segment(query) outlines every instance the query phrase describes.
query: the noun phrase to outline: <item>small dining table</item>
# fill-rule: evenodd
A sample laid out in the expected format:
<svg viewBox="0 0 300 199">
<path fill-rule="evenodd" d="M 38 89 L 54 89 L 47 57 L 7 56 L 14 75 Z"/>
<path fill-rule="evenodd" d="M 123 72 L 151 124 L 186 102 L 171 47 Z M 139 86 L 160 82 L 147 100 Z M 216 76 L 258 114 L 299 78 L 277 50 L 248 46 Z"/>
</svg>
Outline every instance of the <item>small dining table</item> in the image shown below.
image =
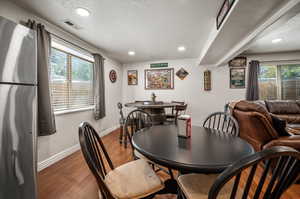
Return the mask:
<svg viewBox="0 0 300 199">
<path fill-rule="evenodd" d="M 132 138 L 132 143 L 135 149 L 152 161 L 163 166 L 179 171 L 182 173 L 219 173 L 221 172 L 240 159 L 250 155 L 254 153 L 254 150 L 252 146 L 244 140 L 238 137 L 226 134 L 215 130 L 202 127 L 192 126 L 192 134 L 190 138 L 177 137 L 177 125 L 160 125 L 144 129 L 134 134 Z"/>
<path fill-rule="evenodd" d="M 127 103 L 126 102 L 125 107 L 134 107 L 138 109 L 143 110 L 149 113 L 151 116 L 153 120 L 154 124 L 161 124 L 166 120 L 165 111 L 166 108 L 172 108 L 179 104 L 177 103 L 162 102 L 142 101 L 136 101 L 138 102 Z"/>
</svg>

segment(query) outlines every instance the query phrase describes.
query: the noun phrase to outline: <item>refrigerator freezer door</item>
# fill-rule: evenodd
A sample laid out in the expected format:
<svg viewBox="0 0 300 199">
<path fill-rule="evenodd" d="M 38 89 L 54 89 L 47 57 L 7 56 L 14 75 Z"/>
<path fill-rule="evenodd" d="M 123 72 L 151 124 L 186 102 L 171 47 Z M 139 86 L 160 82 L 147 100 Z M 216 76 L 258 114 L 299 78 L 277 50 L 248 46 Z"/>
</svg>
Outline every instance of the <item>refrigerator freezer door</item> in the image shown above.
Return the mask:
<svg viewBox="0 0 300 199">
<path fill-rule="evenodd" d="M 10 21 L 2 17 L 0 17 L 0 74 L 0 82 L 18 83 L 29 84 L 36 84 L 37 80 L 37 76 L 36 67 L 37 63 L 36 52 L 36 33 L 33 31 L 23 26 Z"/>
<path fill-rule="evenodd" d="M 0 199 L 37 199 L 36 188 L 36 87 L 34 86 L 10 85 L 0 84 L 0 162 Z"/>
</svg>

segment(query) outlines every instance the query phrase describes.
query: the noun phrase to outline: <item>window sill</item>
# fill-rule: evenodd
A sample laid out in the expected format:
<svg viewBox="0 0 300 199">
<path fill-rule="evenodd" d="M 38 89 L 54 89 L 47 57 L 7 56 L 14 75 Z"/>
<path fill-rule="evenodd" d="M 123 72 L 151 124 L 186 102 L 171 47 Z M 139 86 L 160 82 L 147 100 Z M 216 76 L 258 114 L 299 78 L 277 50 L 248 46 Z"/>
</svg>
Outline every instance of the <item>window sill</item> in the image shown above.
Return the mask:
<svg viewBox="0 0 300 199">
<path fill-rule="evenodd" d="M 94 108 L 92 105 L 91 107 L 76 109 L 69 110 L 59 111 L 54 112 L 54 115 L 57 116 L 61 115 L 74 113 L 88 111 L 93 110 Z"/>
</svg>

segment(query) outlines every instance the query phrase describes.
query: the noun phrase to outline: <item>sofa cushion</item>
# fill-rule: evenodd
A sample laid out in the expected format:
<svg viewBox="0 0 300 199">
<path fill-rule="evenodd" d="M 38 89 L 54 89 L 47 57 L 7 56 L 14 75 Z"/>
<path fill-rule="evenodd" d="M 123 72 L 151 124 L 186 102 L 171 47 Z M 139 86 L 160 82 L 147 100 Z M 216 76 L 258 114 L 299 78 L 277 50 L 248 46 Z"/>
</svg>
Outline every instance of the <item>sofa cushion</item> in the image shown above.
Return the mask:
<svg viewBox="0 0 300 199">
<path fill-rule="evenodd" d="M 274 114 L 300 114 L 300 107 L 296 101 L 265 101 L 265 103 L 269 111 L 270 112 Z"/>
<path fill-rule="evenodd" d="M 274 115 L 279 118 L 286 121 L 287 123 L 292 124 L 296 124 L 300 123 L 300 114 L 271 114 Z"/>
<path fill-rule="evenodd" d="M 254 101 L 250 101 L 253 103 L 257 104 L 261 106 L 268 112 L 268 109 L 267 108 L 264 100 L 256 100 Z"/>
</svg>

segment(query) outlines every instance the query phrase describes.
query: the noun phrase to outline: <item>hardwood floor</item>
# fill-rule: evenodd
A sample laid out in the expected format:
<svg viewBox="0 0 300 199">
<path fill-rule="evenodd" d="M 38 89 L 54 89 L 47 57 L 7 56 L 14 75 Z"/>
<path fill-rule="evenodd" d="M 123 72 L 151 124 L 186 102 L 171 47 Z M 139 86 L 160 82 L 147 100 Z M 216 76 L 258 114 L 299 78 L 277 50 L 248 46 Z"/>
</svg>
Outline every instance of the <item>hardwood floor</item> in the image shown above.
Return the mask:
<svg viewBox="0 0 300 199">
<path fill-rule="evenodd" d="M 73 154 L 40 172 L 38 176 L 39 194 L 39 199 L 98 199 L 97 192 L 98 188 L 95 180 L 84 160 L 81 151 L 78 151 Z M 104 137 L 103 141 L 114 164 L 116 166 L 123 164 L 131 160 L 131 149 L 127 148 L 121 147 L 118 141 L 118 131 L 115 131 L 110 134 Z M 300 199 L 300 185 L 294 185 L 283 195 L 282 199 Z M 166 195 L 162 196 L 157 196 L 156 199 L 172 199 L 177 197 L 170 195 Z M 160 173 L 163 179 L 167 177 L 164 173 Z"/>
</svg>

